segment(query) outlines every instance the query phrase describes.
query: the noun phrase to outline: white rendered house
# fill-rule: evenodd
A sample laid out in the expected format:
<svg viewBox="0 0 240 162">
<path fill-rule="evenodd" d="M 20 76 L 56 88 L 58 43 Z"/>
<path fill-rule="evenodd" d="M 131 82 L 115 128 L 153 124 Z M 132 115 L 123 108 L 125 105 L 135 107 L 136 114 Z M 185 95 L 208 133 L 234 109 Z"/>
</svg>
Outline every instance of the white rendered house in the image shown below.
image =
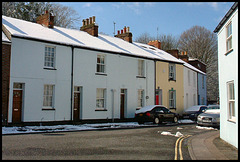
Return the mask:
<svg viewBox="0 0 240 162">
<path fill-rule="evenodd" d="M 237 148 L 238 148 L 238 89 L 238 2 L 235 2 L 234 4 L 221 21 L 218 25 L 214 31 L 218 36 L 218 56 L 219 78 L 219 86 L 220 108 L 220 138 L 221 138 Z"/>
</svg>

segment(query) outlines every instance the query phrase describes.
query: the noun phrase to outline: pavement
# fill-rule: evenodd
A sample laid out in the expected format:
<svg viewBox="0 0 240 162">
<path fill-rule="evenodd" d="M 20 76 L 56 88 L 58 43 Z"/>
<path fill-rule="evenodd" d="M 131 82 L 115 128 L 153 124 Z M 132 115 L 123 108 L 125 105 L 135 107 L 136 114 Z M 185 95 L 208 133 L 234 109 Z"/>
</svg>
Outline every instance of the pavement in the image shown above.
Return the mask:
<svg viewBox="0 0 240 162">
<path fill-rule="evenodd" d="M 203 133 L 196 135 L 191 136 L 188 141 L 188 148 L 190 156 L 192 160 L 238 160 L 238 149 L 231 145 L 226 142 L 220 138 L 220 131 L 218 130 L 216 131 L 210 131 L 206 133 Z"/>
</svg>

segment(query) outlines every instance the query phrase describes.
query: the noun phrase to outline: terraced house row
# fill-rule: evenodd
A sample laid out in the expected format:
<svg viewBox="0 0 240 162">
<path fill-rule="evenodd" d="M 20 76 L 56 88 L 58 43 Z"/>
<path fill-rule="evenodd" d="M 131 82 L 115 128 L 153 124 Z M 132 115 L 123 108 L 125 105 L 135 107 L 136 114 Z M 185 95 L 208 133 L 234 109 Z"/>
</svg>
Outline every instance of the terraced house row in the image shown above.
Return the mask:
<svg viewBox="0 0 240 162">
<path fill-rule="evenodd" d="M 132 41 L 132 34 L 129 27 L 125 27 L 114 36 L 109 36 L 98 33 L 98 26 L 95 22 L 95 16 L 83 20 L 83 24 L 80 30 L 63 28 L 54 26 L 54 17 L 47 10 L 45 14 L 37 18 L 36 22 L 30 22 L 13 18 L 2 16 L 2 64 L 3 84 L 2 121 L 3 125 L 19 123 L 62 122 L 117 119 L 134 119 L 135 111 L 144 106 L 157 104 L 164 105 L 173 111 L 181 114 L 184 109 L 193 105 L 202 104 L 206 104 L 206 65 L 195 59 L 189 58 L 185 52 L 174 50 L 168 52 L 161 50 L 161 42 L 157 41 L 152 41 L 147 44 L 138 43 Z"/>
</svg>

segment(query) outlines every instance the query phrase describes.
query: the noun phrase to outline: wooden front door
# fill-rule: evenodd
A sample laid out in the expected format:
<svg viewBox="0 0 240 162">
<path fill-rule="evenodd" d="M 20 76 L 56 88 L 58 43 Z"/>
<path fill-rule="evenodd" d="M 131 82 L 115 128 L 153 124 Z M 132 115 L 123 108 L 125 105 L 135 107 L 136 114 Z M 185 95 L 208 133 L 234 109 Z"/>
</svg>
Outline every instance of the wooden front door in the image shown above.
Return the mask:
<svg viewBox="0 0 240 162">
<path fill-rule="evenodd" d="M 80 117 L 80 93 L 78 92 L 74 92 L 74 119 L 73 117 L 74 121 L 79 121 Z"/>
<path fill-rule="evenodd" d="M 21 122 L 22 112 L 22 97 L 23 99 L 22 94 L 23 96 L 22 90 L 13 90 L 13 99 L 12 114 L 12 123 L 19 123 Z"/>
<path fill-rule="evenodd" d="M 73 121 L 79 121 L 80 119 L 80 113 L 81 103 L 81 99 L 82 87 L 78 86 L 74 86 L 74 100 L 73 115 Z"/>
<path fill-rule="evenodd" d="M 124 116 L 125 112 L 126 98 L 126 89 L 121 89 L 120 100 L 120 119 L 124 119 L 126 117 Z"/>
</svg>

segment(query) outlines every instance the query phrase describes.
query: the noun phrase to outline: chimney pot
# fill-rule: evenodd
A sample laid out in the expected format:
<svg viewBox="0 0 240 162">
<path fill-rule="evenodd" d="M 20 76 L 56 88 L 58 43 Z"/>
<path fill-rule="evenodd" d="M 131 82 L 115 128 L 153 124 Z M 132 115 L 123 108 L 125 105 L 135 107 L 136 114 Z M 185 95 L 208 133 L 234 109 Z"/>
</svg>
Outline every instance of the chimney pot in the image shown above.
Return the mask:
<svg viewBox="0 0 240 162">
<path fill-rule="evenodd" d="M 187 51 L 185 51 L 185 55 L 187 55 Z"/>
<path fill-rule="evenodd" d="M 95 16 L 93 16 L 92 19 L 93 19 L 93 23 L 95 23 Z"/>
<path fill-rule="evenodd" d="M 89 19 L 86 19 L 87 24 L 85 25 L 89 25 Z"/>
<path fill-rule="evenodd" d="M 90 17 L 90 24 L 92 24 L 92 17 Z"/>
<path fill-rule="evenodd" d="M 82 26 L 85 26 L 86 25 L 86 21 L 84 20 L 82 20 L 83 24 Z"/>
<path fill-rule="evenodd" d="M 117 32 L 119 36 L 120 32 L 120 31 L 118 30 Z"/>
<path fill-rule="evenodd" d="M 124 29 L 124 33 L 126 33 L 126 29 L 127 30 L 125 25 Z"/>
<path fill-rule="evenodd" d="M 121 34 L 123 34 L 123 30 L 121 30 Z"/>
</svg>

